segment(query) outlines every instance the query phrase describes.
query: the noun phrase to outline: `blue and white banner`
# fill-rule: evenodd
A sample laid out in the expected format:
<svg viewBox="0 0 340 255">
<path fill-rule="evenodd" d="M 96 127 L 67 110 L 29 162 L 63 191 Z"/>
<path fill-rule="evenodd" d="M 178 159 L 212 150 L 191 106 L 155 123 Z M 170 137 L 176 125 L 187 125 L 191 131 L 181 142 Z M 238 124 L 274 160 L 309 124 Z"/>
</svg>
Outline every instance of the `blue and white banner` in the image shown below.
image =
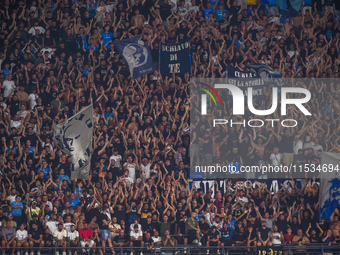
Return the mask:
<svg viewBox="0 0 340 255">
<path fill-rule="evenodd" d="M 257 72 L 253 71 L 243 71 L 238 68 L 228 65 L 228 74 L 227 83 L 230 84 L 234 85 L 241 89 L 243 91 L 244 95 L 247 95 L 247 88 L 252 86 L 253 90 L 253 97 L 258 99 L 262 99 L 263 93 L 263 88 L 265 84 L 265 80 L 258 76 Z M 231 98 L 231 91 L 229 91 L 229 95 Z"/>
<path fill-rule="evenodd" d="M 135 79 L 147 74 L 154 72 L 154 67 L 151 52 L 148 46 L 138 37 L 136 38 L 132 38 L 126 39 L 119 41 L 114 41 L 114 46 L 123 57 L 127 64 L 129 68 L 131 76 Z"/>
<path fill-rule="evenodd" d="M 160 44 L 159 49 L 159 68 L 162 75 L 172 75 L 173 73 L 183 75 L 187 73 L 191 74 L 191 60 L 190 45 L 189 41 L 173 44 Z"/>
<path fill-rule="evenodd" d="M 236 184 L 238 184 L 238 188 L 242 188 L 243 182 L 247 186 L 249 185 L 254 188 L 258 185 L 265 185 L 266 187 L 272 194 L 275 193 L 282 188 L 281 184 L 290 191 L 295 185 L 300 189 L 302 188 L 302 184 L 301 179 L 295 179 L 295 183 L 294 185 L 291 179 L 247 179 L 249 180 L 241 179 L 234 179 L 229 179 L 201 179 L 189 181 L 189 188 L 191 189 L 194 184 L 194 189 L 198 189 L 201 188 L 205 194 L 211 187 L 212 193 L 213 196 L 217 189 L 223 194 L 227 191 L 227 187 L 228 188 L 233 191 L 236 189 Z"/>
<path fill-rule="evenodd" d="M 254 64 L 252 65 L 248 65 L 247 68 L 251 71 L 255 73 L 256 73 L 257 77 L 264 79 L 266 81 L 273 78 L 281 78 L 281 75 L 273 69 L 267 65 L 263 64 Z"/>
<path fill-rule="evenodd" d="M 320 180 L 319 195 L 320 215 L 320 219 L 330 220 L 331 216 L 335 210 L 339 206 L 340 198 L 340 175 L 339 171 L 328 171 L 322 173 L 322 177 Z M 340 153 L 336 153 L 322 152 L 321 161 L 321 166 L 328 165 L 332 165 L 336 168 L 339 164 L 340 160 Z"/>
<path fill-rule="evenodd" d="M 92 104 L 82 109 L 76 114 L 62 123 L 54 125 L 54 138 L 57 145 L 64 153 L 71 156 L 72 162 L 72 167 L 71 178 L 72 180 L 76 178 L 81 179 L 87 180 L 89 176 L 90 171 L 91 159 L 92 145 L 93 133 L 93 106 Z"/>
<path fill-rule="evenodd" d="M 230 65 L 228 65 L 228 78 L 240 78 L 249 79 L 258 78 L 257 73 L 253 71 L 243 71 L 238 68 L 234 67 Z"/>
</svg>

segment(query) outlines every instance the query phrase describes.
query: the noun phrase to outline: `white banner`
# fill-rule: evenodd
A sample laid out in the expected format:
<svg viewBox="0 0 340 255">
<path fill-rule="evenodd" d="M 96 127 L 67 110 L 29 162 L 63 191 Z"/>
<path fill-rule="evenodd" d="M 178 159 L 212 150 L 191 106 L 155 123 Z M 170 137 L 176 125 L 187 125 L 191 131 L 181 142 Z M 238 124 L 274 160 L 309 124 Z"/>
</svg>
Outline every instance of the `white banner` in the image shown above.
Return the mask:
<svg viewBox="0 0 340 255">
<path fill-rule="evenodd" d="M 72 167 L 71 178 L 72 180 L 76 178 L 87 180 L 89 176 L 91 161 L 92 142 L 93 134 L 93 106 L 89 105 L 67 120 L 63 123 L 54 125 L 54 135 L 55 141 L 58 147 L 66 154 L 71 156 L 72 160 Z"/>
</svg>

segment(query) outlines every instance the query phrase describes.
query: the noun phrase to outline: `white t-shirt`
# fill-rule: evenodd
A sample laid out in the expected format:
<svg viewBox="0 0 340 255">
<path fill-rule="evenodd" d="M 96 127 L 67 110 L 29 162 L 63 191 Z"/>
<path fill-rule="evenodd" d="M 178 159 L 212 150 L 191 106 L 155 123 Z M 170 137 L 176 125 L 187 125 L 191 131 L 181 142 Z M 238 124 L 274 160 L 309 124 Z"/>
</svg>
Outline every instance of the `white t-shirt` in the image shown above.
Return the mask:
<svg viewBox="0 0 340 255">
<path fill-rule="evenodd" d="M 125 166 L 123 167 L 127 166 L 127 168 L 129 171 L 129 177 L 133 179 L 134 181 L 136 178 L 136 172 L 135 174 L 136 164 L 134 163 L 130 163 L 126 162 L 126 164 L 125 162 L 123 166 Z"/>
<path fill-rule="evenodd" d="M 115 161 L 115 167 L 120 167 L 120 163 L 118 162 L 121 162 L 122 158 L 122 156 L 118 154 L 116 155 L 112 155 L 110 158 L 110 160 L 114 159 Z"/>
<path fill-rule="evenodd" d="M 66 230 L 67 234 L 71 232 L 71 226 L 75 224 L 71 222 L 69 223 L 64 223 L 64 229 Z"/>
<path fill-rule="evenodd" d="M 59 222 L 55 221 L 48 221 L 47 220 L 46 225 L 50 231 L 51 234 L 55 232 L 57 230 L 57 226 Z"/>
<path fill-rule="evenodd" d="M 8 98 L 8 97 L 13 90 L 14 89 L 16 88 L 15 83 L 13 80 L 9 81 L 10 80 L 6 80 L 3 82 L 4 90 L 4 98 Z"/>
<path fill-rule="evenodd" d="M 132 178 L 128 177 L 124 177 L 123 180 L 125 180 L 129 185 L 133 185 L 132 184 L 134 181 Z"/>
<path fill-rule="evenodd" d="M 210 214 L 208 213 L 207 213 L 204 215 L 205 217 L 206 224 L 207 222 L 211 228 L 212 224 L 210 220 Z M 214 218 L 214 213 L 212 213 L 211 212 L 211 217 Z"/>
<path fill-rule="evenodd" d="M 281 234 L 279 233 L 272 233 L 273 235 L 272 244 L 278 245 L 276 244 L 281 244 Z"/>
<path fill-rule="evenodd" d="M 20 118 L 26 118 L 26 117 L 28 113 L 28 111 L 26 110 L 22 111 L 23 112 L 19 111 L 16 113 L 18 114 Z"/>
<path fill-rule="evenodd" d="M 241 197 L 243 198 L 239 197 L 238 197 L 240 202 L 243 204 L 250 202 L 249 201 L 247 197 L 245 196 Z"/>
<path fill-rule="evenodd" d="M 282 155 L 281 153 L 277 154 L 272 153 L 270 156 L 270 159 L 273 166 L 279 166 L 281 163 L 282 159 Z"/>
<path fill-rule="evenodd" d="M 323 149 L 322 145 L 319 144 L 317 145 L 314 144 L 313 148 L 314 152 L 314 155 L 317 156 L 317 150 L 319 150 L 323 151 Z"/>
<path fill-rule="evenodd" d="M 40 97 L 36 94 L 31 93 L 29 96 L 30 108 L 33 109 L 34 109 L 34 108 L 37 104 L 36 100 Z"/>
<path fill-rule="evenodd" d="M 303 149 L 303 142 L 304 141 L 300 140 L 295 141 L 294 139 L 293 146 L 293 153 L 294 155 L 298 155 L 298 151 L 301 149 Z"/>
<path fill-rule="evenodd" d="M 7 201 L 8 199 L 10 206 L 15 200 L 16 195 L 12 196 L 13 195 L 9 195 L 8 197 L 7 195 Z"/>
<path fill-rule="evenodd" d="M 130 233 L 133 232 L 134 232 L 134 225 L 136 224 L 132 223 L 134 224 L 130 224 Z M 138 226 L 138 231 L 142 231 L 142 229 L 141 224 L 137 224 Z"/>
<path fill-rule="evenodd" d="M 16 238 L 19 240 L 24 240 L 22 239 L 28 238 L 28 234 L 27 230 L 23 230 L 22 232 L 19 228 L 19 230 L 17 230 L 16 234 Z"/>
<path fill-rule="evenodd" d="M 1 102 L 3 103 L 0 103 L 0 106 L 2 106 L 4 111 L 7 109 L 7 104 L 5 102 Z"/>
<path fill-rule="evenodd" d="M 67 235 L 66 230 L 64 229 L 61 231 L 60 231 L 57 229 L 58 230 L 54 231 L 53 235 L 56 240 L 64 240 L 62 239 L 67 237 Z"/>
<path fill-rule="evenodd" d="M 32 26 L 34 27 L 31 27 L 29 31 L 27 32 L 33 36 L 35 36 L 36 32 L 36 30 L 39 30 L 40 32 L 40 34 L 44 34 L 46 30 L 42 27 L 40 26 L 36 26 L 38 27 Z"/>
<path fill-rule="evenodd" d="M 133 240 L 138 240 L 138 238 L 143 236 L 143 235 L 142 231 L 138 230 L 136 233 L 134 230 L 130 232 L 130 237 L 132 237 L 135 239 Z"/>
<path fill-rule="evenodd" d="M 14 128 L 18 129 L 21 125 L 21 121 L 20 120 L 16 121 L 11 120 L 10 128 L 16 127 Z"/>
<path fill-rule="evenodd" d="M 145 173 L 145 178 L 148 179 L 150 178 L 151 170 L 151 165 L 149 162 L 146 166 L 143 164 L 140 165 L 140 171 L 144 171 Z"/>
<path fill-rule="evenodd" d="M 76 240 L 79 236 L 79 232 L 76 230 L 73 232 L 68 232 L 68 238 L 72 241 Z"/>
<path fill-rule="evenodd" d="M 306 149 L 304 153 L 306 155 L 304 156 L 308 155 L 308 149 L 306 148 L 313 148 L 314 146 L 314 142 L 309 142 L 307 143 L 308 142 L 304 143 L 303 148 L 304 149 Z"/>
<path fill-rule="evenodd" d="M 161 242 L 161 237 L 159 236 L 157 237 L 153 236 L 151 237 L 154 243 L 156 244 L 157 242 Z"/>
</svg>

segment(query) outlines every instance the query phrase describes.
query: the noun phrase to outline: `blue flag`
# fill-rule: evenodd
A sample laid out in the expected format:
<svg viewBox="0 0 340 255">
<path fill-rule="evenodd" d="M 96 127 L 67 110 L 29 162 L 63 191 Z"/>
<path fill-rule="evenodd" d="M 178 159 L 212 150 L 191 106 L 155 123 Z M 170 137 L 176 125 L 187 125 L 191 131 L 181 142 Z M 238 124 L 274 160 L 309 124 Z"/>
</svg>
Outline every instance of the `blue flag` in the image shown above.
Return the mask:
<svg viewBox="0 0 340 255">
<path fill-rule="evenodd" d="M 186 42 L 171 44 L 164 44 L 160 43 L 159 50 L 159 68 L 162 75 L 171 75 L 174 73 L 179 75 L 183 75 L 187 73 L 191 74 L 191 60 L 190 45 L 189 41 L 184 41 Z"/>
<path fill-rule="evenodd" d="M 256 73 L 257 76 L 263 79 L 276 78 L 281 78 L 281 75 L 277 72 L 267 65 L 263 64 L 252 64 L 254 65 L 249 65 L 246 67 L 252 71 L 252 72 Z"/>
<path fill-rule="evenodd" d="M 127 64 L 129 68 L 131 76 L 135 79 L 147 74 L 154 72 L 154 67 L 151 52 L 148 46 L 138 37 L 136 38 L 132 38 L 126 39 L 119 41 L 114 41 L 115 47 L 118 51 L 123 57 Z"/>
<path fill-rule="evenodd" d="M 323 171 L 320 175 L 319 199 L 320 211 L 320 219 L 324 219 L 329 221 L 331 216 L 340 203 L 340 175 L 339 171 L 340 153 L 336 153 L 322 152 L 321 161 L 321 167 L 327 166 L 327 171 Z M 332 171 L 328 169 L 331 165 L 333 166 Z"/>
</svg>

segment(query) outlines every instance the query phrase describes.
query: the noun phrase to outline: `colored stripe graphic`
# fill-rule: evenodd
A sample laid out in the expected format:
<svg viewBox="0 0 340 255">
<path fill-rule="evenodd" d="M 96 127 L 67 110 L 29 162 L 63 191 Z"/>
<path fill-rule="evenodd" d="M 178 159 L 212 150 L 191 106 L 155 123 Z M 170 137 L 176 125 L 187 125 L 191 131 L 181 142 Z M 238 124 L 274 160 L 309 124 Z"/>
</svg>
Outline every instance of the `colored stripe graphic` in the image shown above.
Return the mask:
<svg viewBox="0 0 340 255">
<path fill-rule="evenodd" d="M 216 90 L 212 87 L 210 85 L 203 83 L 199 83 L 202 84 L 211 90 L 212 90 L 219 100 L 219 101 L 222 107 L 222 102 L 220 97 Z"/>
<path fill-rule="evenodd" d="M 205 91 L 209 96 L 210 94 L 210 96 L 213 100 L 215 104 L 216 107 L 217 105 L 216 100 L 215 99 L 211 93 L 211 92 L 203 88 L 199 88 L 199 89 Z"/>
</svg>

